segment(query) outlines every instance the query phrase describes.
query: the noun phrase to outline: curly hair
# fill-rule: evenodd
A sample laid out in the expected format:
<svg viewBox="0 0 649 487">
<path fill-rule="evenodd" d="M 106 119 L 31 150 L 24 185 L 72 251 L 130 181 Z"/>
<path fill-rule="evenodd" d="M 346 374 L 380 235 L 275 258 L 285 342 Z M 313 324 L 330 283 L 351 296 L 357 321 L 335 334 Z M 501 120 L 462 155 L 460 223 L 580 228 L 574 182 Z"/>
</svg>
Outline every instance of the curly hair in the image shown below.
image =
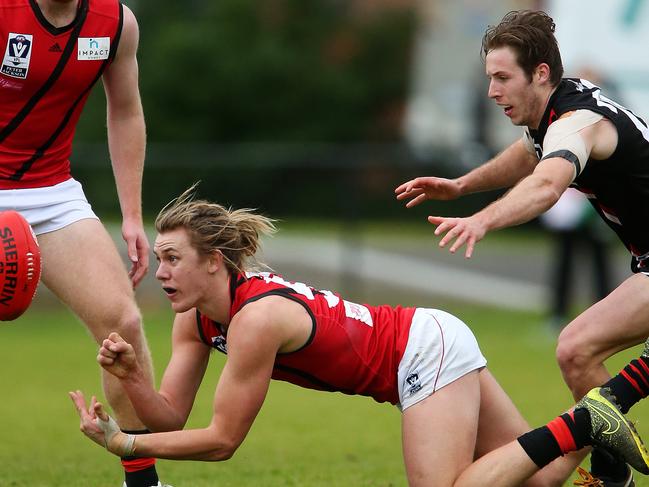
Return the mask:
<svg viewBox="0 0 649 487">
<path fill-rule="evenodd" d="M 564 71 L 557 40 L 554 34 L 556 26 L 552 18 L 543 11 L 520 10 L 508 12 L 497 26 L 489 26 L 484 35 L 482 42 L 482 54 L 484 58 L 493 49 L 504 47 L 509 47 L 516 53 L 517 61 L 530 81 L 537 66 L 542 63 L 546 63 L 550 68 L 550 81 L 554 87 L 561 81 Z"/>
</svg>

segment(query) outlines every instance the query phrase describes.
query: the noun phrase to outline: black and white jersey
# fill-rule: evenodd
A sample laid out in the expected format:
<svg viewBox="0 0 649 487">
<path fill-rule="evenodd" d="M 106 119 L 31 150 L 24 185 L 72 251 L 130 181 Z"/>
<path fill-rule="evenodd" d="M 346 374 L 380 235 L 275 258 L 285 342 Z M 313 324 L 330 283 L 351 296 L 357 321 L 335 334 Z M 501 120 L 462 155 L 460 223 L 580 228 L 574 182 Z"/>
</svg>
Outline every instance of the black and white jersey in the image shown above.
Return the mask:
<svg viewBox="0 0 649 487">
<path fill-rule="evenodd" d="M 602 94 L 600 88 L 586 80 L 573 78 L 564 78 L 550 98 L 538 130 L 527 129 L 533 141 L 537 156 L 541 159 L 543 143 L 549 126 L 566 112 L 582 109 L 589 110 L 602 115 L 613 123 L 618 133 L 618 143 L 616 149 L 609 159 L 601 160 L 589 159 L 584 168 L 576 177 L 572 185 L 586 195 L 597 211 L 620 238 L 636 259 L 641 262 L 649 260 L 649 129 L 643 120 L 628 109 Z"/>
</svg>

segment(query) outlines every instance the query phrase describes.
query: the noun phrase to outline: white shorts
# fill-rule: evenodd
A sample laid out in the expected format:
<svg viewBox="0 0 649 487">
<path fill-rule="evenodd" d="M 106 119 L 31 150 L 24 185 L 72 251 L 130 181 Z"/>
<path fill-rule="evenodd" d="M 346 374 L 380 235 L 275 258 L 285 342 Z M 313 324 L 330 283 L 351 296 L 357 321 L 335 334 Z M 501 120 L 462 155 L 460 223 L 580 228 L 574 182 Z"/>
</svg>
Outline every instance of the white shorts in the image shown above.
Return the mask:
<svg viewBox="0 0 649 487">
<path fill-rule="evenodd" d="M 472 371 L 486 366 L 487 361 L 480 351 L 476 338 L 466 324 L 456 317 L 446 312 L 434 309 L 418 308 L 413 316 L 407 346 L 398 368 L 398 382 L 399 402 L 398 407 L 402 411 L 431 395 L 436 391 Z"/>
<path fill-rule="evenodd" d="M 87 200 L 80 183 L 72 178 L 56 185 L 38 188 L 0 190 L 0 211 L 9 210 L 18 211 L 30 223 L 36 235 L 58 230 L 79 220 L 90 218 L 98 219 Z"/>
</svg>

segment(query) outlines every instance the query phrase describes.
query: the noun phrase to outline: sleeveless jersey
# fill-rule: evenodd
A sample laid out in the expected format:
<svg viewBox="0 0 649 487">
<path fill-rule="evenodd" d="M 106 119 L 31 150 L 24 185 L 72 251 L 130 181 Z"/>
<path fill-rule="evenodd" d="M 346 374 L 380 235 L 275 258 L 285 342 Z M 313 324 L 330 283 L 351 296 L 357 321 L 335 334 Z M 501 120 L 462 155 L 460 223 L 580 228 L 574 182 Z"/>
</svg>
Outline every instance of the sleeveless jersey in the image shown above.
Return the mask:
<svg viewBox="0 0 649 487">
<path fill-rule="evenodd" d="M 538 158 L 542 158 L 542 146 L 548 127 L 564 113 L 580 109 L 586 109 L 602 115 L 614 124 L 618 133 L 618 143 L 616 149 L 609 159 L 601 160 L 589 159 L 583 171 L 575 179 L 572 185 L 584 193 L 600 215 L 616 233 L 634 257 L 635 265 L 641 264 L 649 258 L 649 157 L 649 130 L 646 123 L 631 111 L 603 95 L 599 87 L 586 80 L 580 79 L 564 78 L 550 98 L 538 130 L 527 129 L 533 140 Z"/>
<path fill-rule="evenodd" d="M 294 352 L 277 354 L 272 375 L 273 379 L 287 381 L 306 388 L 369 396 L 380 402 L 398 403 L 397 371 L 407 343 L 410 326 L 415 308 L 360 305 L 346 301 L 331 291 L 317 290 L 303 283 L 288 282 L 278 275 L 264 272 L 233 275 L 230 282 L 231 300 L 230 319 L 248 303 L 270 295 L 282 296 L 301 304 L 312 319 L 312 333 L 306 344 Z M 222 326 L 197 312 L 199 334 L 206 344 L 227 354 L 227 338 L 222 331 Z"/>
<path fill-rule="evenodd" d="M 0 0 L 0 49 L 3 56 L 0 68 L 0 179 L 0 189 L 44 187 L 57 184 L 70 178 L 70 157 L 75 127 L 90 91 L 114 57 L 120 38 L 123 20 L 123 6 L 116 0 L 80 0 L 76 17 L 70 25 L 59 28 L 52 26 L 44 17 L 35 0 Z"/>
</svg>

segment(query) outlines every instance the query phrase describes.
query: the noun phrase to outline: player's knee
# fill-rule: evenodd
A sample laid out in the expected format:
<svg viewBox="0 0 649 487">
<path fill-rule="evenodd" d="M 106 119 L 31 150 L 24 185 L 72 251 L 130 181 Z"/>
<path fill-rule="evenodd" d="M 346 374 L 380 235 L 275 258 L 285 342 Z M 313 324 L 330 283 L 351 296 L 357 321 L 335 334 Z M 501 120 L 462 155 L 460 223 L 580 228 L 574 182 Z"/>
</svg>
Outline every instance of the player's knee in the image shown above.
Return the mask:
<svg viewBox="0 0 649 487">
<path fill-rule="evenodd" d="M 87 323 L 88 327 L 94 336 L 98 343 L 108 337 L 110 333 L 115 332 L 117 333 L 130 343 L 139 342 L 142 335 L 142 323 L 141 316 L 135 307 L 135 309 L 124 309 L 119 313 L 106 316 L 102 319 Z"/>
<path fill-rule="evenodd" d="M 124 312 L 116 322 L 111 330 L 116 332 L 126 340 L 131 342 L 135 341 L 139 341 L 142 335 L 142 321 L 141 316 L 138 311 Z"/>
<path fill-rule="evenodd" d="M 556 350 L 556 356 L 557 362 L 569 386 L 574 378 L 576 381 L 589 367 L 592 359 L 585 344 L 581 343 L 578 338 L 569 334 L 560 334 Z"/>
</svg>

